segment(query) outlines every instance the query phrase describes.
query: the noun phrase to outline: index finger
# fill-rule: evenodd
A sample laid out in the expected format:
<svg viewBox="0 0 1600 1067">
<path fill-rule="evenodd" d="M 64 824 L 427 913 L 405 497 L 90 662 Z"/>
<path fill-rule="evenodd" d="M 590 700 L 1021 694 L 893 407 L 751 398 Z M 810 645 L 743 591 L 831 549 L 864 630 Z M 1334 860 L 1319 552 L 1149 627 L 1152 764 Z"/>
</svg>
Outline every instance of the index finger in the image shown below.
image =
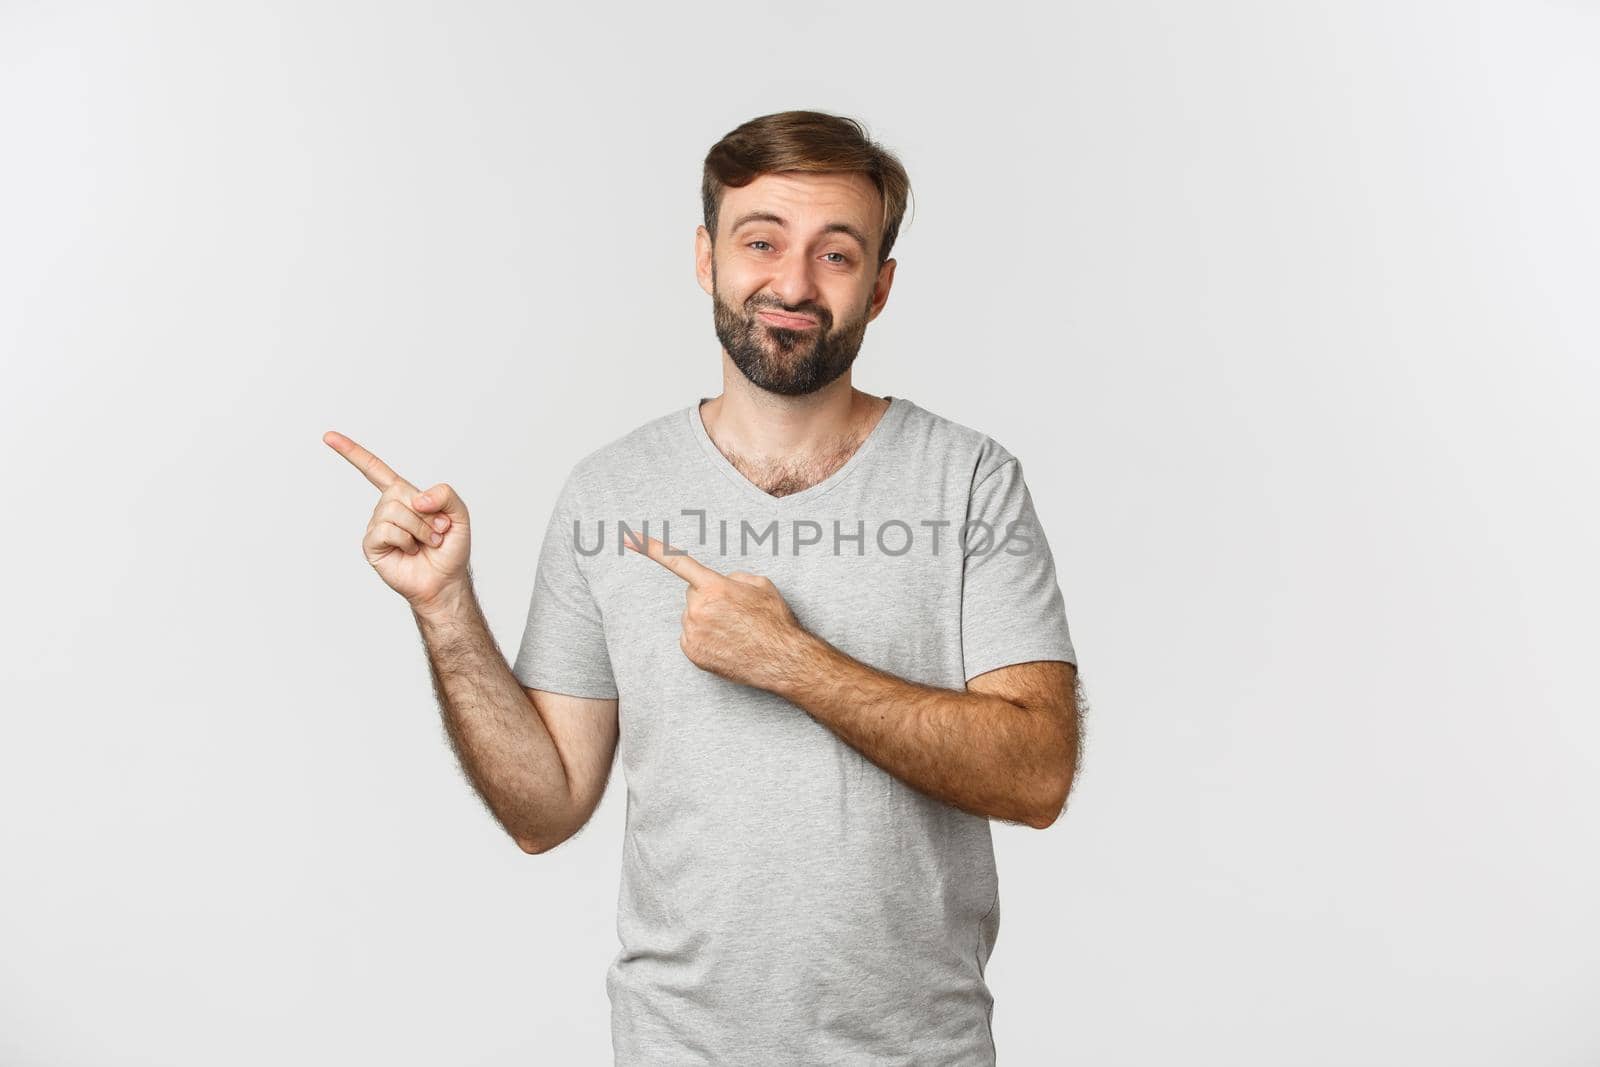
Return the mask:
<svg viewBox="0 0 1600 1067">
<path fill-rule="evenodd" d="M 322 439 L 362 472 L 374 486 L 385 491 L 395 484 L 404 480 L 381 460 L 372 453 L 348 437 L 336 431 L 329 430 Z"/>
<path fill-rule="evenodd" d="M 623 539 L 628 547 L 636 552 L 640 551 L 688 582 L 691 587 L 700 588 L 709 583 L 724 577 L 721 573 L 701 563 L 685 552 L 674 550 L 669 554 L 664 543 L 654 537 L 644 535 L 645 547 L 641 550 L 637 542 L 642 535 L 630 529 Z"/>
</svg>

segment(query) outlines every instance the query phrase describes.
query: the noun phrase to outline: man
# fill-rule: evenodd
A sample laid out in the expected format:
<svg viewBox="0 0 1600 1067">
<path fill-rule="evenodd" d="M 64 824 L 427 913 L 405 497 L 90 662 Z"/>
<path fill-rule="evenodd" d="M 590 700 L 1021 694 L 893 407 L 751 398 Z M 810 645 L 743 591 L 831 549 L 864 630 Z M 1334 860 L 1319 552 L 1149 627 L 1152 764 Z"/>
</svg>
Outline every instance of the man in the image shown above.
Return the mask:
<svg viewBox="0 0 1600 1067">
<path fill-rule="evenodd" d="M 326 439 L 383 490 L 363 544 L 369 560 L 414 608 L 448 729 L 463 767 L 493 813 L 527 853 L 544 853 L 577 833 L 599 804 L 619 741 L 628 794 L 618 929 L 622 946 L 606 974 L 618 1064 L 993 1063 L 992 998 L 983 977 L 1000 918 L 989 818 L 1047 828 L 1063 807 L 1079 761 L 1075 658 L 1052 559 L 1017 460 L 993 439 L 897 397 L 875 397 L 852 388 L 850 369 L 868 325 L 885 307 L 896 263 L 888 257 L 910 189 L 902 166 L 851 121 L 813 111 L 758 117 L 731 132 L 707 154 L 695 264 L 722 347 L 723 392 L 660 416 L 581 459 L 565 481 L 545 531 L 523 641 L 509 670 L 478 609 L 468 574 L 469 513 L 447 484 L 420 493 L 352 440 L 330 433 Z"/>
</svg>

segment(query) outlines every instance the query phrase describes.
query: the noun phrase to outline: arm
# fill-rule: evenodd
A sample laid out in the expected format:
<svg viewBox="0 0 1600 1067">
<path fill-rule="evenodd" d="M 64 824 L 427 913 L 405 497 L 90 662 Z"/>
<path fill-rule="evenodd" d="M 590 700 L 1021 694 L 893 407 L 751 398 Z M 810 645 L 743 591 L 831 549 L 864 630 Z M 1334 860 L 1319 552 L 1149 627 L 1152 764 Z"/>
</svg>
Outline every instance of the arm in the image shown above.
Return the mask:
<svg viewBox="0 0 1600 1067">
<path fill-rule="evenodd" d="M 465 774 L 491 812 L 525 852 L 546 852 L 587 823 L 605 788 L 619 730 L 617 699 L 579 697 L 522 688 L 494 643 L 472 588 L 469 567 L 471 521 L 465 504 L 451 486 L 439 482 L 424 494 L 371 452 L 339 432 L 329 431 L 322 438 L 382 491 L 362 541 L 363 553 L 387 584 L 407 599 L 424 640 L 447 735 Z M 537 632 L 571 638 L 582 618 L 582 607 L 553 580 L 560 572 L 549 561 L 562 558 L 549 534 L 538 572 L 546 592 L 536 593 L 533 604 L 546 618 Z M 602 654 L 593 642 L 577 658 Z"/>
<path fill-rule="evenodd" d="M 881 768 L 919 790 L 974 814 L 1048 828 L 1064 805 L 1077 760 L 1076 665 L 1064 660 L 1040 660 L 1010 665 L 975 676 L 966 693 L 914 683 L 864 665 L 801 626 L 770 579 L 740 571 L 724 575 L 652 537 L 636 535 L 624 542 L 688 582 L 680 645 L 695 665 L 729 680 L 773 692 L 800 707 Z"/>
<path fill-rule="evenodd" d="M 567 839 L 586 823 L 604 791 L 617 736 L 616 701 L 538 693 L 522 688 L 496 645 L 470 584 L 465 592 L 425 611 L 412 610 L 424 643 L 447 734 L 465 774 L 490 811 L 525 852 L 544 853 Z M 571 737 L 566 761 L 557 736 Z"/>
<path fill-rule="evenodd" d="M 794 632 L 784 668 L 772 675 L 772 691 L 796 704 L 879 767 L 915 788 L 970 813 L 1047 828 L 1064 807 L 1079 760 L 1074 665 L 1063 661 L 1037 661 L 1012 665 L 975 677 L 964 692 L 913 683 L 863 664 L 803 628 Z"/>
</svg>

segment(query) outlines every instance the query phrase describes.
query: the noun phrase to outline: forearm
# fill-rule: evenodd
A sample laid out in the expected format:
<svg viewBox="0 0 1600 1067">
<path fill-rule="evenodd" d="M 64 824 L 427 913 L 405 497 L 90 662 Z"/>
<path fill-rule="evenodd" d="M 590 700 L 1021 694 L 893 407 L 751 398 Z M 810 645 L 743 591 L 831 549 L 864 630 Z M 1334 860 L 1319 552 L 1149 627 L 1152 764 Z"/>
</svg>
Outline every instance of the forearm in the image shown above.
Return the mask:
<svg viewBox="0 0 1600 1067">
<path fill-rule="evenodd" d="M 426 613 L 412 611 L 423 638 L 446 733 L 465 774 L 490 811 L 525 851 L 538 852 L 565 838 L 573 802 L 565 769 L 550 733 L 494 641 L 471 587 L 461 596 Z"/>
<path fill-rule="evenodd" d="M 1032 825 L 1052 819 L 1059 768 L 1071 761 L 1062 754 L 1062 732 L 1045 713 L 1016 705 L 996 695 L 945 689 L 908 681 L 857 661 L 815 635 L 802 631 L 771 690 L 803 709 L 876 765 L 910 786 L 972 814 Z"/>
</svg>

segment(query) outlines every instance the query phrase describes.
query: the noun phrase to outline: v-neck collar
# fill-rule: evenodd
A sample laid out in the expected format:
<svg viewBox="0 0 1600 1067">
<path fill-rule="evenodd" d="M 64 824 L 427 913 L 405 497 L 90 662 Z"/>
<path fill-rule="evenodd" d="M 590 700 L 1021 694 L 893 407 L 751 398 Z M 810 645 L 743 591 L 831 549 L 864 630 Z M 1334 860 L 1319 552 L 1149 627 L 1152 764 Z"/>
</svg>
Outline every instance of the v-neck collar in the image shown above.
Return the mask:
<svg viewBox="0 0 1600 1067">
<path fill-rule="evenodd" d="M 894 434 L 909 402 L 903 398 L 886 396 L 890 403 L 866 437 L 843 465 L 821 481 L 798 492 L 777 497 L 763 490 L 748 478 L 723 455 L 709 435 L 701 416 L 701 405 L 710 398 L 699 398 L 688 406 L 685 413 L 691 435 L 696 439 L 710 464 L 736 485 L 742 494 L 768 507 L 785 507 L 797 503 L 816 499 L 850 476 L 881 440 Z"/>
</svg>

